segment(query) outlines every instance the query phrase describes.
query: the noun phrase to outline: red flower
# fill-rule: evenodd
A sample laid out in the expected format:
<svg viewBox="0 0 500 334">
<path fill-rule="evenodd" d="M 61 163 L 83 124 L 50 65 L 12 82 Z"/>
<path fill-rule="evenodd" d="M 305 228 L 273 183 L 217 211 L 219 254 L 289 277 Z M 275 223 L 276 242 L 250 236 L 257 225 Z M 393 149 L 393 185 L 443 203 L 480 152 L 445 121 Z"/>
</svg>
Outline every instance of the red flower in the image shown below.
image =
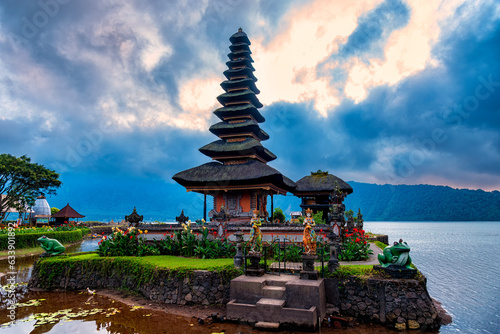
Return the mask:
<svg viewBox="0 0 500 334">
<path fill-rule="evenodd" d="M 164 236 L 166 236 L 166 233 L 164 233 Z"/>
<path fill-rule="evenodd" d="M 356 238 L 355 242 L 357 243 L 361 241 L 361 239 L 357 238 Z"/>
<path fill-rule="evenodd" d="M 131 239 L 134 237 L 131 235 L 130 238 Z"/>
<path fill-rule="evenodd" d="M 174 238 L 174 234 L 171 234 L 171 238 Z"/>
<path fill-rule="evenodd" d="M 363 240 L 364 244 L 368 244 L 366 243 L 368 242 L 364 241 Z"/>
<path fill-rule="evenodd" d="M 356 228 L 353 229 L 354 232 L 358 232 L 358 229 Z"/>
<path fill-rule="evenodd" d="M 365 233 L 365 230 L 363 230 L 359 231 L 363 234 Z"/>
<path fill-rule="evenodd" d="M 102 235 L 104 235 L 104 232 L 102 232 Z"/>
<path fill-rule="evenodd" d="M 320 233 L 324 232 L 323 231 L 323 229 L 320 229 Z"/>
</svg>

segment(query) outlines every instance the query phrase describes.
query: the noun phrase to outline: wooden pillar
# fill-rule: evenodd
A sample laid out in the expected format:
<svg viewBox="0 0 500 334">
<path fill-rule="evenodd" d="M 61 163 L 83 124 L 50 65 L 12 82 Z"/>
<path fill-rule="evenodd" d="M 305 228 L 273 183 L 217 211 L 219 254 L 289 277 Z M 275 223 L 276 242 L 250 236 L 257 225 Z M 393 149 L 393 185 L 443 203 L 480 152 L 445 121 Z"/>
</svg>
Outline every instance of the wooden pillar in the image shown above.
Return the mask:
<svg viewBox="0 0 500 334">
<path fill-rule="evenodd" d="M 270 194 L 271 196 L 271 224 L 274 221 L 273 216 L 274 210 L 273 195 L 272 190 Z"/>
<path fill-rule="evenodd" d="M 206 214 L 207 208 L 207 196 L 205 192 L 204 194 L 204 205 L 203 214 L 203 218 L 206 223 L 207 220 Z"/>
</svg>

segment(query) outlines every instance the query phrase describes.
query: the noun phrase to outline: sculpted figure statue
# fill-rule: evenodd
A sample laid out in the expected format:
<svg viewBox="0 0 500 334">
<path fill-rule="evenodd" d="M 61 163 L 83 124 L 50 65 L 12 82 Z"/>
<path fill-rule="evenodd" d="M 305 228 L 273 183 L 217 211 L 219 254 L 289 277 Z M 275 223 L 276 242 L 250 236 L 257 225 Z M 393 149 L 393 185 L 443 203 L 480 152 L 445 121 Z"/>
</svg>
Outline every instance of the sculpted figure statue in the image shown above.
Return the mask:
<svg viewBox="0 0 500 334">
<path fill-rule="evenodd" d="M 57 255 L 63 253 L 65 250 L 65 248 L 58 240 L 54 239 L 47 238 L 48 237 L 44 236 L 41 237 L 36 240 L 40 243 L 41 248 L 45 250 L 46 251 L 45 255 Z"/>
<path fill-rule="evenodd" d="M 410 248 L 401 238 L 398 242 L 394 242 L 394 245 L 386 247 L 383 251 L 383 254 L 378 254 L 378 259 L 382 267 L 387 267 L 392 265 L 395 266 L 402 266 L 411 269 L 411 264 L 412 262 L 410 256 L 409 257 Z"/>
<path fill-rule="evenodd" d="M 303 238 L 304 252 L 307 254 L 316 254 L 316 236 L 315 231 L 311 228 L 316 225 L 315 224 L 314 220 L 312 217 L 312 210 L 308 208 L 306 211 L 306 216 L 304 219 L 304 223 L 305 227 L 303 233 Z"/>
<path fill-rule="evenodd" d="M 250 222 L 252 226 L 250 237 L 251 251 L 254 252 L 260 252 L 262 247 L 262 234 L 260 230 L 261 222 L 258 211 L 254 209 L 253 213 L 253 217 L 252 217 Z"/>
</svg>

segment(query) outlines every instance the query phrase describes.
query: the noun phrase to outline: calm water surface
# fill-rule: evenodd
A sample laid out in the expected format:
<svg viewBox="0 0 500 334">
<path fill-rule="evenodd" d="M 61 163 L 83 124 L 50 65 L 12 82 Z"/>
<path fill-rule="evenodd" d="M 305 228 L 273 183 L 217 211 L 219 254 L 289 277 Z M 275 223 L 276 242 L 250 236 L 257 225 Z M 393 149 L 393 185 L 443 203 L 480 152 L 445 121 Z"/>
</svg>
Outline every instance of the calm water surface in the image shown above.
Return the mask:
<svg viewBox="0 0 500 334">
<path fill-rule="evenodd" d="M 453 323 L 442 327 L 439 333 L 500 333 L 500 267 L 495 263 L 500 252 L 500 222 L 458 222 L 422 223 L 365 222 L 365 229 L 374 233 L 388 234 L 390 243 L 402 239 L 410 244 L 412 260 L 428 279 L 428 288 L 431 296 L 441 302 L 453 318 Z M 85 295 L 71 292 L 66 293 L 30 292 L 26 299 L 46 299 L 38 306 L 21 307 L 17 309 L 17 322 L 11 327 L 0 329 L 4 333 L 181 333 L 185 332 L 202 333 L 224 332 L 228 333 L 253 333 L 252 327 L 236 324 L 198 325 L 195 319 L 140 309 L 132 311 L 131 307 L 105 297 Z M 68 309 L 75 312 L 97 308 L 103 311 L 95 315 L 72 318 L 70 322 L 60 321 L 34 328 L 35 320 L 30 320 L 30 315 Z M 375 333 L 386 334 L 398 332 L 378 326 L 360 325 L 354 328 L 338 330 L 323 328 L 321 333 Z M 29 259 L 18 259 L 19 274 L 18 281 L 27 281 L 31 272 L 31 265 L 36 257 Z M 90 251 L 96 248 L 98 240 L 90 240 L 71 248 L 68 252 Z M 0 323 L 6 322 L 6 310 L 0 310 Z M 6 272 L 5 264 L 0 260 L 0 272 Z"/>
<path fill-rule="evenodd" d="M 500 333 L 500 268 L 498 261 L 500 254 L 500 222 L 422 222 L 418 223 L 374 222 L 369 222 L 365 224 L 365 229 L 376 233 L 387 234 L 391 244 L 401 238 L 411 247 L 411 256 L 413 261 L 418 268 L 428 279 L 428 289 L 431 296 L 441 302 L 443 306 L 453 318 L 453 324 L 441 327 L 440 333 Z"/>
</svg>

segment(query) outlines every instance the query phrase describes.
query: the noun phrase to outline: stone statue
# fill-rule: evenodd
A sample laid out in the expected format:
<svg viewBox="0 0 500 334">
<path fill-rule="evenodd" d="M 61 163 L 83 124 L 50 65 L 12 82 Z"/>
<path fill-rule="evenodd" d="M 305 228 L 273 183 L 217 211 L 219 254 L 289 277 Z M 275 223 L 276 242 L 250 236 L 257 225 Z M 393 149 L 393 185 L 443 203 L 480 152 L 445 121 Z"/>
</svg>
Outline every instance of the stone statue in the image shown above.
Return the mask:
<svg viewBox="0 0 500 334">
<path fill-rule="evenodd" d="M 364 223 L 363 216 L 360 211 L 359 207 L 358 209 L 357 218 L 357 222 L 356 224 L 357 228 L 362 230 L 363 228 Z"/>
<path fill-rule="evenodd" d="M 406 269 L 411 269 L 411 264 L 412 262 L 410 256 L 409 257 L 410 247 L 400 238 L 399 243 L 394 241 L 394 245 L 386 247 L 383 251 L 383 254 L 379 254 L 378 257 L 381 266 L 385 268 L 391 266 L 402 266 L 408 268 Z"/>
<path fill-rule="evenodd" d="M 41 248 L 45 250 L 47 252 L 42 255 L 46 256 L 57 255 L 62 253 L 65 251 L 65 247 L 57 240 L 55 239 L 47 238 L 45 235 L 41 237 L 36 240 L 40 243 Z"/>
<path fill-rule="evenodd" d="M 252 226 L 249 243 L 250 243 L 252 252 L 260 252 L 262 247 L 262 234 L 260 230 L 261 222 L 258 211 L 254 209 L 253 214 L 253 216 L 250 221 L 250 222 Z"/>
<path fill-rule="evenodd" d="M 306 211 L 306 216 L 304 219 L 304 223 L 305 227 L 303 233 L 303 237 L 304 253 L 309 254 L 316 254 L 316 236 L 315 231 L 311 228 L 316 225 L 315 224 L 314 220 L 312 217 L 312 210 L 308 208 Z"/>
</svg>

